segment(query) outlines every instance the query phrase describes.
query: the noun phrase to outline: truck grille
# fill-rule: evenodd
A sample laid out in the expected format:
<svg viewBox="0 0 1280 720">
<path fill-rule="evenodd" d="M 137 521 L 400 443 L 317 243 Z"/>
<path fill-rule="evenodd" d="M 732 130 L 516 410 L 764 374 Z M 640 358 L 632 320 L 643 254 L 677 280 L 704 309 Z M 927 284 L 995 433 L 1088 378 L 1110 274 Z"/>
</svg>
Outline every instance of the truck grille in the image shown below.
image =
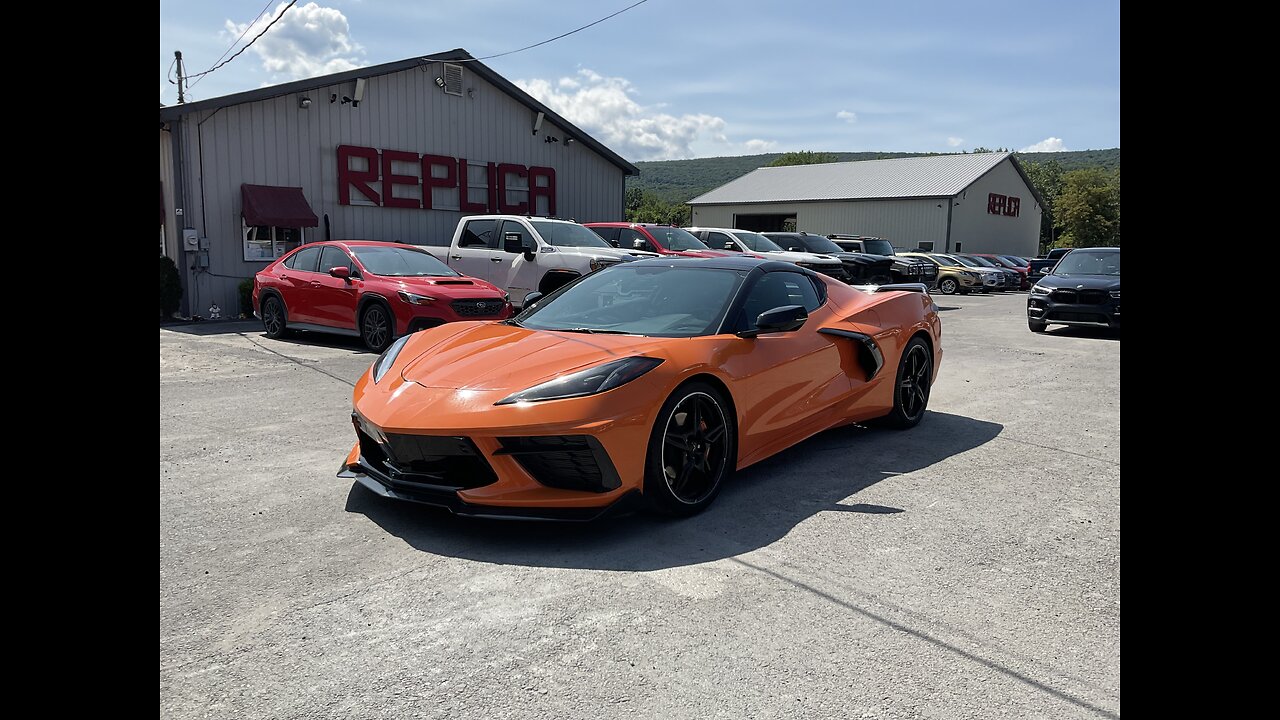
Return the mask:
<svg viewBox="0 0 1280 720">
<path fill-rule="evenodd" d="M 504 300 L 498 299 L 487 299 L 479 300 L 470 299 L 466 300 L 456 300 L 451 303 L 451 307 L 457 315 L 464 317 L 478 317 L 495 316 L 501 314 L 506 304 Z"/>
</svg>

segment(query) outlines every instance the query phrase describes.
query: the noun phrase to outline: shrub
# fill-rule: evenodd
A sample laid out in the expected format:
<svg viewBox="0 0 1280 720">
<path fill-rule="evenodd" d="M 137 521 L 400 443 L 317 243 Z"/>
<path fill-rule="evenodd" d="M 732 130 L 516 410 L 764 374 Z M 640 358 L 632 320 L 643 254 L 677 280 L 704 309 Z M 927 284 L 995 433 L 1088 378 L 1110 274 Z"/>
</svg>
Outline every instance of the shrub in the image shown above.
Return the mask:
<svg viewBox="0 0 1280 720">
<path fill-rule="evenodd" d="M 160 256 L 160 311 L 162 317 L 169 318 L 178 310 L 183 291 L 181 285 L 179 273 L 173 260 L 167 257 Z"/>
<path fill-rule="evenodd" d="M 238 284 L 240 312 L 241 317 L 252 317 L 253 310 L 252 301 L 252 292 L 254 282 L 252 278 L 247 278 Z"/>
</svg>

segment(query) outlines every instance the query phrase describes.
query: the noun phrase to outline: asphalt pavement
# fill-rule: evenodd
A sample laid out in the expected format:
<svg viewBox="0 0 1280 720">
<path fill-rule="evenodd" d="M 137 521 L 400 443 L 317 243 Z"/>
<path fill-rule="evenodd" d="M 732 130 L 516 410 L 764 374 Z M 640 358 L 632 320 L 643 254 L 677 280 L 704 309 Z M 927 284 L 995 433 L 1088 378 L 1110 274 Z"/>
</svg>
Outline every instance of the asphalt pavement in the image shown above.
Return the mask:
<svg viewBox="0 0 1280 720">
<path fill-rule="evenodd" d="M 830 431 L 740 473 L 705 514 L 679 521 L 637 515 L 584 525 L 465 520 L 434 509 L 386 501 L 334 475 L 355 438 L 349 420 L 352 384 L 374 359 L 353 340 L 312 335 L 272 341 L 250 322 L 187 325 L 160 329 L 160 716 L 164 718 L 1116 718 L 1120 712 L 1120 335 L 1056 327 L 1041 336 L 1026 329 L 1024 293 L 987 296 L 941 296 L 944 358 L 925 421 L 910 432 L 848 428 Z"/>
</svg>

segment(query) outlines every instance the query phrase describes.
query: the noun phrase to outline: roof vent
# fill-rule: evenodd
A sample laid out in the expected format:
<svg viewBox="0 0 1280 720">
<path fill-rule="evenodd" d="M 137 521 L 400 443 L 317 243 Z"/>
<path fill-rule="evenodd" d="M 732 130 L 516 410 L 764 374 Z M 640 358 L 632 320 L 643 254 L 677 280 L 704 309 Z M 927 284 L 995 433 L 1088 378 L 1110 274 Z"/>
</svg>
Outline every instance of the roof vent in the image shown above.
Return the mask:
<svg viewBox="0 0 1280 720">
<path fill-rule="evenodd" d="M 444 92 L 447 94 L 462 96 L 463 76 L 463 70 L 462 66 L 454 64 L 444 64 Z"/>
</svg>

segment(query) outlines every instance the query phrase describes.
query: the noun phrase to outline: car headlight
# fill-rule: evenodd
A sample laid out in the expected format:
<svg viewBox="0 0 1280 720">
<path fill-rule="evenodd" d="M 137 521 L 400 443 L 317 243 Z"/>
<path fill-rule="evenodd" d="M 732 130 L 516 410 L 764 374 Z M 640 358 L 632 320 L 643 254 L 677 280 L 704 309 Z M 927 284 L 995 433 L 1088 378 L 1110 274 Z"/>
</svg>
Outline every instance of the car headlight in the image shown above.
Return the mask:
<svg viewBox="0 0 1280 720">
<path fill-rule="evenodd" d="M 618 261 L 614 260 L 608 260 L 597 258 L 590 259 L 590 267 L 591 271 L 596 271 L 612 265 L 618 264 Z"/>
<path fill-rule="evenodd" d="M 1049 295 L 1052 291 L 1051 289 L 1038 284 L 1032 286 L 1030 290 L 1031 294 L 1036 295 Z"/>
<path fill-rule="evenodd" d="M 605 363 L 555 379 L 513 394 L 499 401 L 494 405 L 504 405 L 525 402 L 534 402 L 587 396 L 602 393 L 634 380 L 661 364 L 661 359 L 639 356 L 635 356 Z"/>
<path fill-rule="evenodd" d="M 403 348 L 411 336 L 405 335 L 393 343 L 373 364 L 371 368 L 372 377 L 375 384 L 379 382 L 385 375 L 390 368 L 394 364 L 399 353 Z"/>
<path fill-rule="evenodd" d="M 1120 300 L 1120 290 L 1112 290 L 1109 294 L 1112 299 L 1116 300 Z"/>
<path fill-rule="evenodd" d="M 417 305 L 425 305 L 437 299 L 431 296 L 418 294 L 401 290 L 397 294 L 400 299 L 408 304 Z"/>
</svg>

